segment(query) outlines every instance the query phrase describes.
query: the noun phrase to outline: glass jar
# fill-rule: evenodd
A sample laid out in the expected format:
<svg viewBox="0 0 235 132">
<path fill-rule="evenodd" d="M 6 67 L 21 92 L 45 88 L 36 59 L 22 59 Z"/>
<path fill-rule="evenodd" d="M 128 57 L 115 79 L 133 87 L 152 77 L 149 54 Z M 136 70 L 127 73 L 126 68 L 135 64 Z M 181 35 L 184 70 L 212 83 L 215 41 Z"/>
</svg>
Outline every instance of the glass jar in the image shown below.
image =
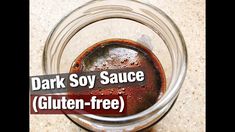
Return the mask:
<svg viewBox="0 0 235 132">
<path fill-rule="evenodd" d="M 149 48 L 159 59 L 165 72 L 167 85 L 165 94 L 151 107 L 139 113 L 124 117 L 104 117 L 91 114 L 77 115 L 65 115 L 78 125 L 88 130 L 95 131 L 138 131 L 148 128 L 157 122 L 169 111 L 177 97 L 186 74 L 187 64 L 187 52 L 185 43 L 182 34 L 172 20 L 161 10 L 151 5 L 135 1 L 125 0 L 97 0 L 95 1 L 89 2 L 75 10 L 61 20 L 51 33 L 46 43 L 43 56 L 43 69 L 45 74 L 68 73 L 72 63 L 79 54 L 92 45 L 100 41 L 112 38 L 119 38 L 137 41 Z"/>
</svg>

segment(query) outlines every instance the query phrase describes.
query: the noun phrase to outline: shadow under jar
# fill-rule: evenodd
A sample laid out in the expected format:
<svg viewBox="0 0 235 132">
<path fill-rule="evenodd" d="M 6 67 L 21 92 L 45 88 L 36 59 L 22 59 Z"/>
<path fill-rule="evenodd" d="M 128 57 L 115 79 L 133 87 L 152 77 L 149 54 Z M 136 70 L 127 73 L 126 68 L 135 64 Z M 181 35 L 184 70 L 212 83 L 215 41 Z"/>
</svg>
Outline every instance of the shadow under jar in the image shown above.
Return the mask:
<svg viewBox="0 0 235 132">
<path fill-rule="evenodd" d="M 43 69 L 45 74 L 68 73 L 72 65 L 78 56 L 98 42 L 115 38 L 118 40 L 128 40 L 136 42 L 151 51 L 158 59 L 164 72 L 165 86 L 164 94 L 154 103 L 149 107 L 137 113 L 121 117 L 109 117 L 90 114 L 85 114 L 77 115 L 73 114 L 65 115 L 78 125 L 90 131 L 139 131 L 150 127 L 161 119 L 169 110 L 171 108 L 177 97 L 186 74 L 187 64 L 187 53 L 185 44 L 182 36 L 179 30 L 172 20 L 164 13 L 156 7 L 135 1 L 123 0 L 100 0 L 96 1 L 90 2 L 76 9 L 64 18 L 61 21 L 54 29 L 51 33 L 46 43 L 43 56 Z"/>
</svg>

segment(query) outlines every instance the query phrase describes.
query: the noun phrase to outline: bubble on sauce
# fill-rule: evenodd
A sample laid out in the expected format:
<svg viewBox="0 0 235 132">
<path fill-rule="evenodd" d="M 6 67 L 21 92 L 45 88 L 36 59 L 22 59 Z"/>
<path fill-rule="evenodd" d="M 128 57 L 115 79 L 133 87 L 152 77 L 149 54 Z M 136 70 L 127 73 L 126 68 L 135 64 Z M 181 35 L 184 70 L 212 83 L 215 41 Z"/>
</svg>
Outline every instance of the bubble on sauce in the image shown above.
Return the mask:
<svg viewBox="0 0 235 132">
<path fill-rule="evenodd" d="M 122 88 L 118 89 L 118 95 L 126 94 L 125 93 L 125 88 Z"/>
<path fill-rule="evenodd" d="M 118 95 L 122 95 L 122 91 L 118 91 Z"/>
<path fill-rule="evenodd" d="M 128 59 L 127 58 L 123 58 L 122 60 L 121 58 L 121 62 L 122 64 L 128 61 Z"/>
<path fill-rule="evenodd" d="M 110 96 L 111 94 L 112 96 L 113 90 L 112 88 L 109 92 Z"/>
</svg>

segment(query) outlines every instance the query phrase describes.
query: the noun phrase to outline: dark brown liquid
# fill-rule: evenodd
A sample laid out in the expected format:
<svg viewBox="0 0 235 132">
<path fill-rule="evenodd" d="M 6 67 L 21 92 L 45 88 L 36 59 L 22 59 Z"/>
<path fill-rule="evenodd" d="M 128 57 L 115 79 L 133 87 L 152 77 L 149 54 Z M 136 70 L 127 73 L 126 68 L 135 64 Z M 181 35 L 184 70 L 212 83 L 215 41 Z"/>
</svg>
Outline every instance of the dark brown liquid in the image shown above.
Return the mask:
<svg viewBox="0 0 235 132">
<path fill-rule="evenodd" d="M 157 102 L 165 91 L 166 83 L 165 75 L 162 67 L 157 57 L 148 49 L 142 45 L 136 42 L 130 40 L 122 39 L 110 39 L 95 44 L 84 51 L 83 53 L 79 55 L 71 66 L 70 73 L 75 73 L 81 71 L 97 71 L 111 69 L 117 69 L 137 67 L 143 68 L 148 78 L 145 78 L 145 85 L 139 86 L 131 86 L 110 88 L 100 89 L 91 89 L 85 90 L 79 93 L 80 94 L 103 95 L 121 95 L 119 94 L 127 95 L 127 115 L 135 114 L 144 110 L 148 108 Z"/>
</svg>

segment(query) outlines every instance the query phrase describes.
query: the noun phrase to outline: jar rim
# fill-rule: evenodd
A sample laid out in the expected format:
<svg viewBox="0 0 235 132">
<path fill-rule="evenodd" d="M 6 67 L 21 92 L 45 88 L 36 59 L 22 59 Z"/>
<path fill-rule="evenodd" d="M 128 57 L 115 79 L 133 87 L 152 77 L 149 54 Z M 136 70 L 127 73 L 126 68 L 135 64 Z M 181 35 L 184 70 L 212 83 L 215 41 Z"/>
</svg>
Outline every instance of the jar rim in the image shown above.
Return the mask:
<svg viewBox="0 0 235 132">
<path fill-rule="evenodd" d="M 46 61 L 44 61 L 48 59 L 46 56 L 46 52 L 48 49 L 48 44 L 51 43 L 51 38 L 59 34 L 54 33 L 59 31 L 57 30 L 59 26 L 63 26 L 64 23 L 69 21 L 65 21 L 72 18 L 74 18 L 72 20 L 78 19 L 82 16 L 76 16 L 76 19 L 74 15 L 77 12 L 82 12 L 86 14 L 86 16 L 94 16 L 93 12 L 98 12 L 102 9 L 105 8 L 106 14 L 111 12 L 114 13 L 108 6 L 111 5 L 114 7 L 114 3 L 118 3 L 118 6 L 119 4 L 121 8 L 116 8 L 116 11 L 120 9 L 124 12 L 129 13 L 127 12 L 132 12 L 132 13 L 138 10 L 137 14 L 143 17 L 145 17 L 149 18 L 153 21 L 156 21 L 156 19 L 163 22 L 164 24 L 172 34 L 171 34 L 175 39 L 176 40 L 178 45 L 181 49 L 179 57 L 181 62 L 179 67 L 175 68 L 177 69 L 177 77 L 174 81 L 169 87 L 173 87 L 172 88 L 171 90 L 166 90 L 166 93 L 153 105 L 147 109 L 143 111 L 133 115 L 131 115 L 124 117 L 107 117 L 90 114 L 86 114 L 82 116 L 92 119 L 94 119 L 99 121 L 112 122 L 116 122 L 129 121 L 141 118 L 151 113 L 158 111 L 165 106 L 174 99 L 175 99 L 179 92 L 181 86 L 186 75 L 187 67 L 187 51 L 184 39 L 180 31 L 176 25 L 171 19 L 171 18 L 158 8 L 148 4 L 137 1 L 127 0 L 121 0 L 117 1 L 109 0 L 98 0 L 100 1 L 95 1 L 89 2 L 82 6 L 76 9 L 67 16 L 63 18 L 61 22 L 57 25 L 51 33 L 46 43 L 46 44 L 43 55 L 43 68 L 44 73 L 47 73 L 46 65 Z M 152 14 L 156 14 L 153 16 L 146 14 L 146 10 L 150 11 Z M 132 4 L 135 4 L 134 3 L 138 5 L 134 10 Z M 135 18 L 131 18 L 131 20 L 136 20 Z M 87 23 L 88 26 L 91 23 Z M 127 5 L 127 2 L 131 2 L 129 3 Z M 156 16 L 159 17 L 160 18 L 156 18 Z M 129 15 L 127 14 L 122 14 L 125 15 Z M 61 29 L 64 30 L 65 28 Z M 98 4 L 99 6 L 96 5 Z"/>
</svg>

